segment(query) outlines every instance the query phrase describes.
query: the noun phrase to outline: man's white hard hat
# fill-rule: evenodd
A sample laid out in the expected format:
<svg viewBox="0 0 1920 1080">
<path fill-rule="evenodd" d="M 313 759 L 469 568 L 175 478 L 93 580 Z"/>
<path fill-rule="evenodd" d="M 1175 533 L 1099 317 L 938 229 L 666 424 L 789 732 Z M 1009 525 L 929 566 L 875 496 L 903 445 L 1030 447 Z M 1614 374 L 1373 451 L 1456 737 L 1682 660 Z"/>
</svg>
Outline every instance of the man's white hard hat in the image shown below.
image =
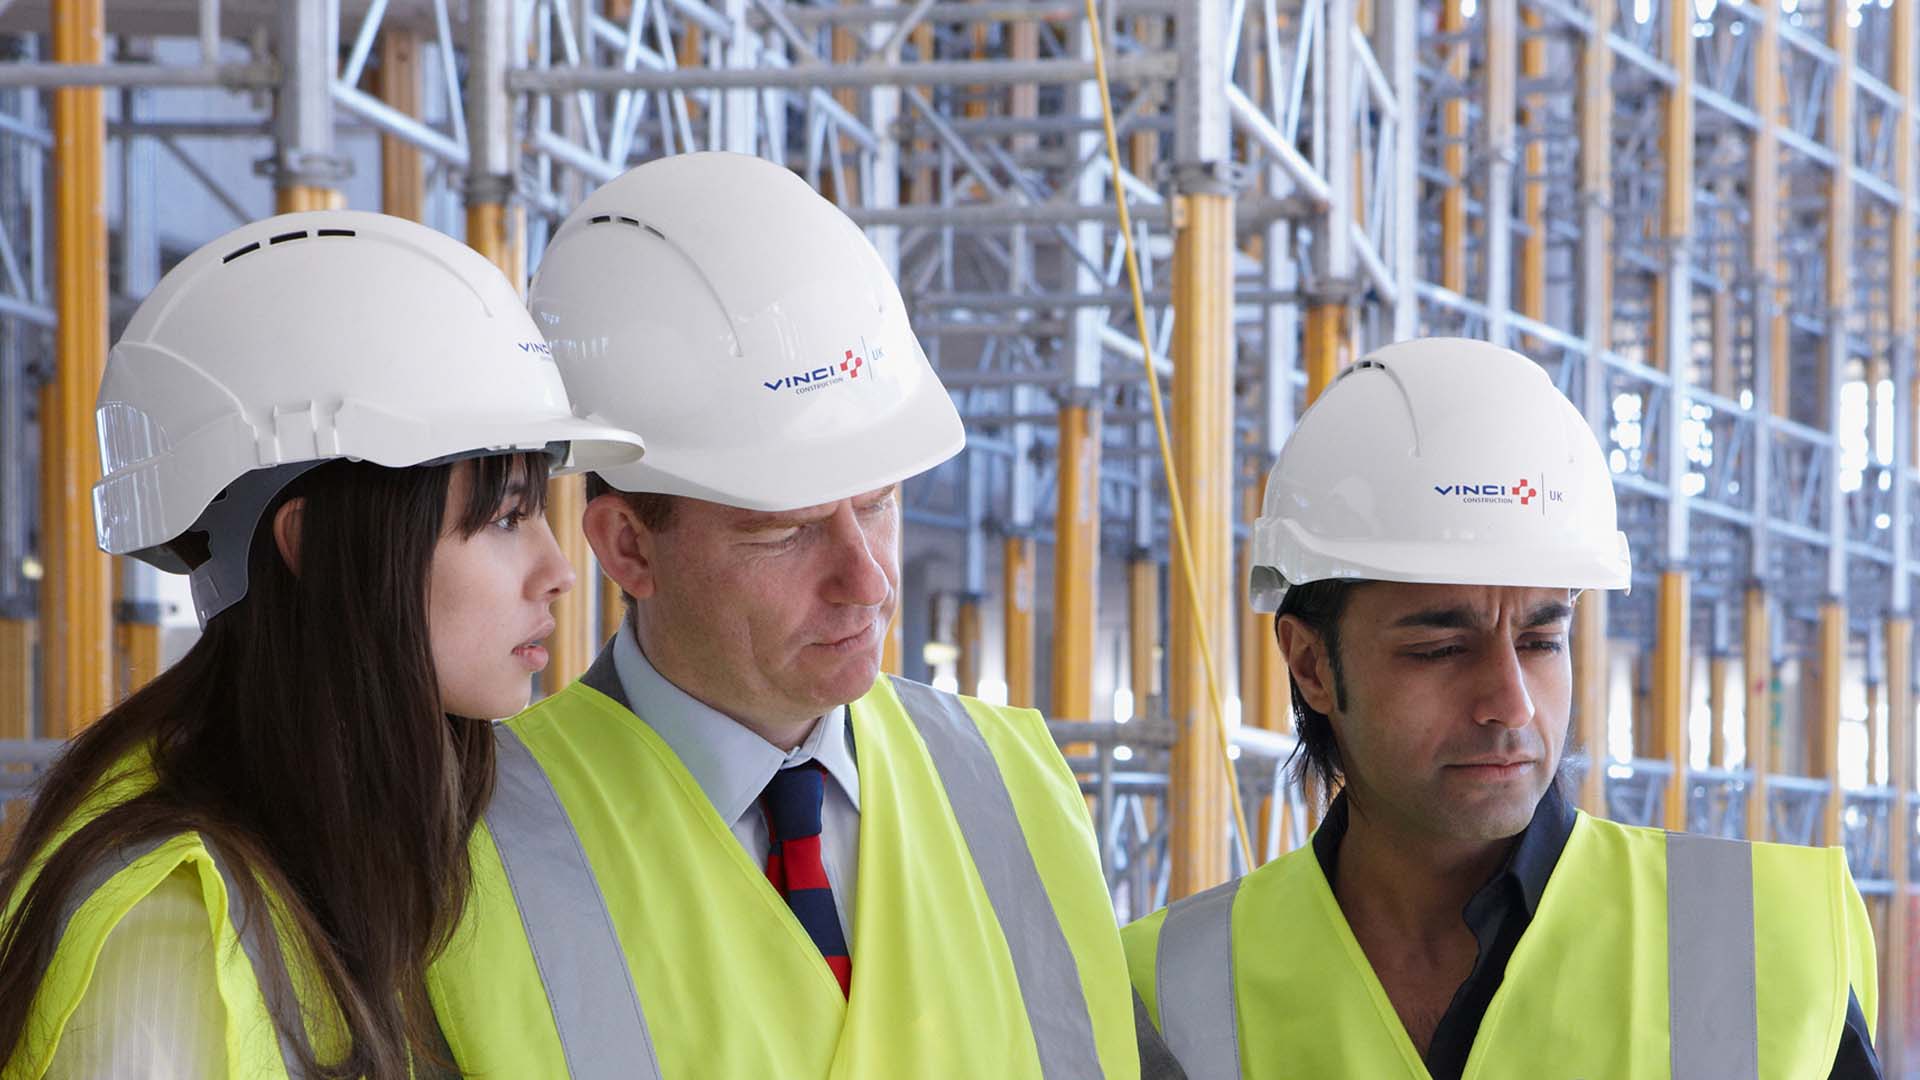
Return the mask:
<svg viewBox="0 0 1920 1080">
<path fill-rule="evenodd" d="M 1593 430 L 1537 363 L 1518 353 L 1480 341 L 1436 338 L 1396 343 L 1374 352 L 1341 374 L 1298 422 L 1269 475 L 1260 518 L 1254 525 L 1250 601 L 1257 611 L 1276 611 L 1289 587 L 1330 579 L 1622 590 L 1630 584 L 1631 560 L 1626 536 L 1619 529 L 1611 473 Z"/>
<path fill-rule="evenodd" d="M 530 291 L 530 306 L 577 400 L 608 420 L 641 433 L 649 444 L 645 459 L 596 471 L 616 489 L 690 496 L 743 508 L 778 511 L 830 502 L 905 480 L 955 455 L 965 443 L 960 417 L 911 330 L 900 292 L 873 246 L 847 216 L 784 167 L 746 154 L 707 152 L 663 158 L 637 166 L 592 193 L 559 227 L 543 257 Z"/>
</svg>

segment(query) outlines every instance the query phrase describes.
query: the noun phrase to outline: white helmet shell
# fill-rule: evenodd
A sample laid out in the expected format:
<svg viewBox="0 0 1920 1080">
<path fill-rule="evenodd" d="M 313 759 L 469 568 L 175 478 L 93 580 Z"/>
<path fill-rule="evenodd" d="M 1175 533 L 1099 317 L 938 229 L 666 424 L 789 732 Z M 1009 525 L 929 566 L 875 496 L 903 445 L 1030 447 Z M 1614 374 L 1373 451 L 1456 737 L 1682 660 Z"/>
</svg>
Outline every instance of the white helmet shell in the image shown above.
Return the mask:
<svg viewBox="0 0 1920 1080">
<path fill-rule="evenodd" d="M 1261 515 L 1254 527 L 1250 602 L 1258 611 L 1276 611 L 1288 587 L 1335 578 L 1480 585 L 1622 589 L 1630 584 L 1631 560 L 1626 536 L 1619 531 L 1612 476 L 1592 429 L 1537 364 L 1520 354 L 1481 341 L 1424 338 L 1386 346 L 1345 371 L 1300 419 L 1269 475 Z"/>
<path fill-rule="evenodd" d="M 346 457 L 399 468 L 464 455 L 571 447 L 563 471 L 599 468 L 636 459 L 644 445 L 633 433 L 576 415 L 552 355 L 509 282 L 481 255 L 443 234 L 404 219 L 364 212 L 320 211 L 277 216 L 241 227 L 200 248 L 171 270 L 139 307 L 108 357 L 96 411 L 103 475 L 93 492 L 98 546 L 109 553 L 134 555 L 169 571 L 189 569 L 166 546 L 189 531 L 222 493 L 251 472 Z M 217 610 L 238 596 L 204 597 Z"/>
<path fill-rule="evenodd" d="M 684 495 L 749 509 L 776 511 L 826 503 L 899 482 L 951 458 L 965 443 L 960 417 L 912 332 L 899 290 L 873 247 L 853 222 L 787 169 L 753 156 L 710 151 L 665 158 L 637 166 L 591 194 L 562 224 L 547 248 L 529 292 L 532 311 L 577 399 L 610 421 L 643 433 L 649 444 L 645 460 L 597 471 L 620 490 Z"/>
</svg>

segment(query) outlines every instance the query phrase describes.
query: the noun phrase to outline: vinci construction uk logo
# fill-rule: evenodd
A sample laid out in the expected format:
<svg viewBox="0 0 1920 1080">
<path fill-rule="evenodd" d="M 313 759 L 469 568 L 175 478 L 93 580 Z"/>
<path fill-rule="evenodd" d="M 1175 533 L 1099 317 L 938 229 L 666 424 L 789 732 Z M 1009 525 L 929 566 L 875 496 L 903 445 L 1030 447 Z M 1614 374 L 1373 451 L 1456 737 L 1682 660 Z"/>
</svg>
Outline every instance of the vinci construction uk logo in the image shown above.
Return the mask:
<svg viewBox="0 0 1920 1080">
<path fill-rule="evenodd" d="M 1565 490 L 1549 488 L 1543 473 L 1537 485 L 1529 478 L 1524 476 L 1512 483 L 1457 483 L 1432 486 L 1438 496 L 1456 499 L 1465 504 L 1515 505 L 1531 509 L 1537 506 L 1543 515 L 1549 504 L 1565 502 Z"/>
<path fill-rule="evenodd" d="M 857 345 L 845 347 L 838 361 L 804 371 L 791 373 L 774 380 L 762 380 L 761 384 L 766 391 L 776 393 L 808 394 L 834 386 L 873 381 L 876 368 L 885 355 L 883 350 L 869 347 L 863 337 Z"/>
</svg>

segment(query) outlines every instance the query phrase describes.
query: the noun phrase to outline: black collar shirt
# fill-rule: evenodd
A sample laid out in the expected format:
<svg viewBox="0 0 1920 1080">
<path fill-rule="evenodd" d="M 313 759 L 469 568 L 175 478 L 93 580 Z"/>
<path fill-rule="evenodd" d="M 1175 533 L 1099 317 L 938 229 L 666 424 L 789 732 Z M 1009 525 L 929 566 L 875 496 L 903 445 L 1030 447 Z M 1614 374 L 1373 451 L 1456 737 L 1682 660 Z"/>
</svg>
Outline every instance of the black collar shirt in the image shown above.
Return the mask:
<svg viewBox="0 0 1920 1080">
<path fill-rule="evenodd" d="M 1574 828 L 1576 814 L 1555 783 L 1541 800 L 1528 827 L 1519 835 L 1506 862 L 1467 902 L 1461 914 L 1479 946 L 1472 971 L 1455 993 L 1423 1056 L 1433 1080 L 1457 1080 L 1462 1076 L 1478 1030 L 1514 950 L 1538 909 L 1541 896 Z M 1882 1075 L 1857 998 L 1850 994 L 1849 1011 L 1830 1080 L 1880 1080 Z M 1337 880 L 1339 850 L 1350 820 L 1346 794 L 1337 796 L 1312 841 L 1315 855 L 1330 885 Z"/>
</svg>

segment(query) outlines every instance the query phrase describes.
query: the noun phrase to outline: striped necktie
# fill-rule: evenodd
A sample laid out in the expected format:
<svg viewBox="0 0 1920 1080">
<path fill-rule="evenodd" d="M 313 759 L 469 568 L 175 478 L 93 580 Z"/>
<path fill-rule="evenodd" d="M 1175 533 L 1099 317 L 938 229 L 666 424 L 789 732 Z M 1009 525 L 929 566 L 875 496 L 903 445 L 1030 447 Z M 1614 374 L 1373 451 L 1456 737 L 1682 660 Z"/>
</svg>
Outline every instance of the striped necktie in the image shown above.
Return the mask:
<svg viewBox="0 0 1920 1080">
<path fill-rule="evenodd" d="M 844 994 L 850 991 L 851 961 L 822 859 L 820 832 L 825 770 L 818 762 L 809 762 L 778 771 L 761 794 L 760 801 L 767 818 L 770 842 L 766 870 L 769 880 L 787 901 L 794 914 L 826 960 Z"/>
</svg>

